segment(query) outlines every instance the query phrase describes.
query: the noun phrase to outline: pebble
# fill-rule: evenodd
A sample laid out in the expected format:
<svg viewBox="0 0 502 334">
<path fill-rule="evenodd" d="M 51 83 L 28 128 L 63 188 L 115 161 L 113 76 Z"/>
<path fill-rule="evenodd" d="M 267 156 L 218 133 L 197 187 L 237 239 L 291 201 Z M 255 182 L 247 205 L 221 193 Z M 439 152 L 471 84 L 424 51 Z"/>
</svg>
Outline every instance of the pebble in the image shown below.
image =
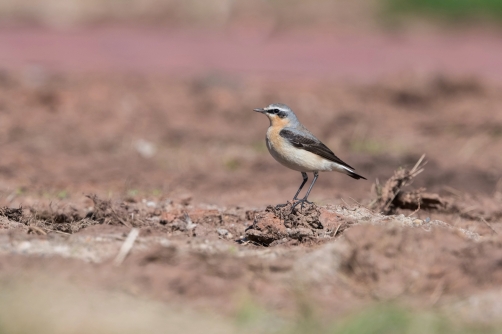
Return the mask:
<svg viewBox="0 0 502 334">
<path fill-rule="evenodd" d="M 415 219 L 414 218 L 413 223 L 415 226 L 419 226 L 423 224 L 423 221 L 420 219 Z"/>
<path fill-rule="evenodd" d="M 233 236 L 228 230 L 224 229 L 220 229 L 222 228 L 218 229 L 217 228 L 217 232 L 219 235 L 228 239 L 232 238 Z"/>
<path fill-rule="evenodd" d="M 228 234 L 229 233 L 228 230 L 224 229 L 217 229 L 217 233 L 221 236 L 224 236 Z"/>
</svg>

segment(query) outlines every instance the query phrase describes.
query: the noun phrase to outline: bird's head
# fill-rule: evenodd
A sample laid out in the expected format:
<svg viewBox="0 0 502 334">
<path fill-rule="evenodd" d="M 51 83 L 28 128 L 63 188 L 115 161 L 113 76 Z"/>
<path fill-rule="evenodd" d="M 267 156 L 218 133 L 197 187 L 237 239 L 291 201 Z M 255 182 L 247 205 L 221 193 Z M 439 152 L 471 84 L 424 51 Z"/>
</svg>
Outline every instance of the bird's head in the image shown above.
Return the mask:
<svg viewBox="0 0 502 334">
<path fill-rule="evenodd" d="M 262 113 L 266 115 L 269 119 L 272 126 L 279 125 L 283 126 L 283 127 L 296 125 L 298 123 L 298 119 L 294 113 L 287 105 L 280 103 L 273 103 L 266 107 L 262 108 L 254 109 L 254 111 Z"/>
</svg>

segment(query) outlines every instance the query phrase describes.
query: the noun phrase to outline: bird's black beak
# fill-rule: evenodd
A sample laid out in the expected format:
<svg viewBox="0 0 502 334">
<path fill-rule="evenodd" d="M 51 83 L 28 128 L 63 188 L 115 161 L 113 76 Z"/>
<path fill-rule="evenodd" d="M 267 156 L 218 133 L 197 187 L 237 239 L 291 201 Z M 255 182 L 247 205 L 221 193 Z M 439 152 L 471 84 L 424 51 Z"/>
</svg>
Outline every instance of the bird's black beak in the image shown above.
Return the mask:
<svg viewBox="0 0 502 334">
<path fill-rule="evenodd" d="M 261 108 L 258 108 L 253 110 L 256 112 L 265 113 L 265 110 Z"/>
</svg>

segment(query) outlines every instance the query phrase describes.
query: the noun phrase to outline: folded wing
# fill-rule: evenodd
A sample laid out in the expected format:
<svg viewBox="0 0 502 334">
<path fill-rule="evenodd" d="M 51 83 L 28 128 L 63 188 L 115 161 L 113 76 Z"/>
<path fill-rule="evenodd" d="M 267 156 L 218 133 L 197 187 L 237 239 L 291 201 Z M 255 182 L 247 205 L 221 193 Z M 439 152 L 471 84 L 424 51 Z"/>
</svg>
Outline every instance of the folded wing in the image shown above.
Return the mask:
<svg viewBox="0 0 502 334">
<path fill-rule="evenodd" d="M 280 136 L 287 140 L 295 147 L 300 148 L 320 156 L 328 160 L 336 163 L 340 165 L 353 171 L 355 169 L 344 162 L 333 153 L 329 148 L 316 138 L 304 135 L 299 131 L 290 128 L 286 128 L 280 131 Z"/>
</svg>

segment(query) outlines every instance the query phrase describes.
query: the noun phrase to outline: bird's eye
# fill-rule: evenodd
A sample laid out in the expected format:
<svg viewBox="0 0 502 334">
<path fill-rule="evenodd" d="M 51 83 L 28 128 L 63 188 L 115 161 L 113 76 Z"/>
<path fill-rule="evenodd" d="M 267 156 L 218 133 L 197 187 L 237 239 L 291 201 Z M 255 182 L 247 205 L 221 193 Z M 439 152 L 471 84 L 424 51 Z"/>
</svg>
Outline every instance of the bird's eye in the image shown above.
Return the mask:
<svg viewBox="0 0 502 334">
<path fill-rule="evenodd" d="M 278 114 L 279 110 L 278 109 L 274 109 L 270 111 L 272 114 Z"/>
</svg>

